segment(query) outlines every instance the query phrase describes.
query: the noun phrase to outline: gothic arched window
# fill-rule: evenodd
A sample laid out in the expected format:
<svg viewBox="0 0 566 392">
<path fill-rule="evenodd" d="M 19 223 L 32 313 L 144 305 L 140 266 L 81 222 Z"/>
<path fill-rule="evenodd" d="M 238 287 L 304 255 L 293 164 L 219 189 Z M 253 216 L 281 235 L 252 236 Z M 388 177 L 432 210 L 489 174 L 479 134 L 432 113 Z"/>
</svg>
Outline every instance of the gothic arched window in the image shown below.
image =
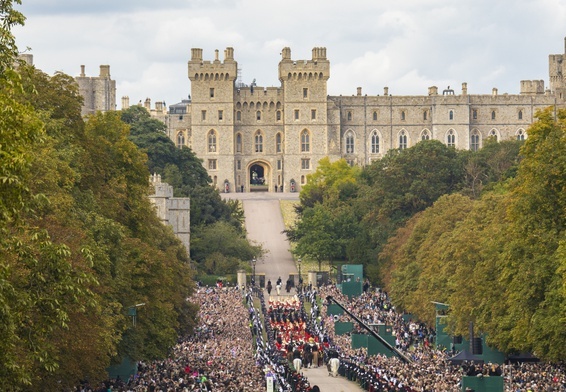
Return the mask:
<svg viewBox="0 0 566 392">
<path fill-rule="evenodd" d="M 308 131 L 306 129 L 301 132 L 301 152 L 310 152 L 310 135 Z"/>
<path fill-rule="evenodd" d="M 450 129 L 447 134 L 447 146 L 451 147 L 455 147 L 456 143 L 455 142 L 455 134 L 454 130 Z"/>
<path fill-rule="evenodd" d="M 260 153 L 263 152 L 263 136 L 260 130 L 256 131 L 254 139 L 255 143 L 255 151 L 256 153 Z"/>
<path fill-rule="evenodd" d="M 238 153 L 242 153 L 242 136 L 239 132 L 236 136 L 236 152 Z"/>
<path fill-rule="evenodd" d="M 375 130 L 374 130 L 371 135 L 371 153 L 374 154 L 378 154 L 380 151 L 380 140 L 378 132 Z"/>
<path fill-rule="evenodd" d="M 488 137 L 493 138 L 494 138 L 495 141 L 498 141 L 498 137 L 497 132 L 495 129 L 491 129 L 493 130 L 490 130 Z"/>
<path fill-rule="evenodd" d="M 407 135 L 405 130 L 401 130 L 399 134 L 399 149 L 401 149 L 402 150 L 407 148 L 408 146 L 408 140 Z"/>
<path fill-rule="evenodd" d="M 347 132 L 345 136 L 346 154 L 353 154 L 354 152 L 354 142 L 355 138 L 354 137 L 354 133 L 351 131 L 347 131 Z"/>
<path fill-rule="evenodd" d="M 276 153 L 281 153 L 282 151 L 282 138 L 281 133 L 277 133 L 276 136 Z"/>
<path fill-rule="evenodd" d="M 480 135 L 478 131 L 477 130 L 473 130 L 471 135 L 470 136 L 470 147 L 471 151 L 478 151 L 480 147 Z"/>
<path fill-rule="evenodd" d="M 217 152 L 217 136 L 215 131 L 214 130 L 210 130 L 208 134 L 208 152 Z"/>
<path fill-rule="evenodd" d="M 184 132 L 179 132 L 177 136 L 177 147 L 180 148 L 185 145 L 185 137 L 183 133 Z"/>
</svg>

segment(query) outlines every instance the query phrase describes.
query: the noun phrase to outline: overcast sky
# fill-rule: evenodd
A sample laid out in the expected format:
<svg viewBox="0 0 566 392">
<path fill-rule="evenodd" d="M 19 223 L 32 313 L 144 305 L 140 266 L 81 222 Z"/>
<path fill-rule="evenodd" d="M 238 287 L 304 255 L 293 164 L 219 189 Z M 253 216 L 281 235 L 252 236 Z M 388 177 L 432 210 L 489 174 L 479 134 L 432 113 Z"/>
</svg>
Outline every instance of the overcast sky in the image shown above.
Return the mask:
<svg viewBox="0 0 566 392">
<path fill-rule="evenodd" d="M 250 84 L 254 78 L 259 87 L 280 86 L 277 67 L 282 47 L 290 47 L 293 60 L 312 59 L 312 47 L 325 46 L 332 67 L 327 92 L 331 95 L 353 95 L 360 86 L 367 95 L 383 94 L 384 85 L 392 95 L 426 95 L 428 86 L 437 85 L 441 91 L 449 85 L 459 94 L 462 82 L 467 82 L 470 94 L 489 94 L 494 86 L 502 93 L 519 94 L 520 80 L 543 79 L 548 87 L 548 54 L 563 53 L 566 33 L 566 0 L 303 0 L 22 0 L 23 5 L 15 7 L 27 17 L 25 26 L 14 30 L 20 51 L 30 46 L 37 67 L 49 74 L 60 71 L 76 77 L 80 74 L 80 65 L 86 65 L 86 76 L 98 76 L 101 63 L 110 65 L 111 76 L 117 83 L 117 105 L 121 108 L 120 97 L 129 96 L 132 104 L 149 97 L 153 103 L 164 100 L 168 106 L 190 95 L 187 67 L 191 48 L 202 48 L 204 60 L 214 60 L 214 50 L 219 48 L 221 61 L 226 47 L 232 47 L 244 83 Z"/>
</svg>

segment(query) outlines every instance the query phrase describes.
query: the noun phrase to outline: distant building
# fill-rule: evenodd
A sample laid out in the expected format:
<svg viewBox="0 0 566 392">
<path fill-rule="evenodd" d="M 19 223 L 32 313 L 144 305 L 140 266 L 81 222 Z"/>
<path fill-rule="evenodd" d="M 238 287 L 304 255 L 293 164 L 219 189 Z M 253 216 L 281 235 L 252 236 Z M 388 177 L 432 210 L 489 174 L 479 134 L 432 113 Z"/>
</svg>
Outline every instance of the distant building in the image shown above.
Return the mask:
<svg viewBox="0 0 566 392">
<path fill-rule="evenodd" d="M 85 66 L 81 64 L 81 74 L 75 78 L 79 87 L 79 91 L 84 100 L 81 112 L 82 116 L 94 113 L 98 111 L 106 112 L 107 111 L 116 110 L 116 82 L 110 78 L 110 65 L 100 65 L 100 73 L 98 77 L 87 77 L 85 74 Z"/>
<path fill-rule="evenodd" d="M 166 183 L 161 182 L 161 176 L 157 174 L 150 175 L 150 184 L 155 188 L 155 193 L 149 196 L 151 202 L 155 205 L 157 214 L 159 218 L 163 223 L 172 227 L 175 234 L 180 241 L 184 244 L 188 255 L 190 251 L 190 198 L 177 198 L 173 197 L 173 187 Z"/>
<path fill-rule="evenodd" d="M 408 96 L 393 96 L 385 86 L 382 95 L 363 95 L 361 86 L 350 96 L 328 96 L 327 83 L 330 76 L 330 64 L 324 47 L 314 47 L 311 60 L 292 60 L 290 48 L 283 48 L 278 68 L 280 87 L 259 87 L 253 82 L 248 86 L 238 80 L 238 65 L 234 58 L 234 48 L 227 47 L 222 62 L 217 49 L 213 61 L 204 60 L 202 49 L 193 48 L 188 65 L 191 93 L 187 99 L 166 108 L 165 102 L 157 102 L 154 110 L 148 97 L 143 104 L 152 116 L 166 123 L 168 135 L 176 145 L 190 147 L 203 162 L 216 187 L 227 191 L 300 191 L 307 180 L 307 175 L 314 172 L 320 159 L 327 156 L 332 160 L 344 158 L 352 165 L 366 165 L 384 156 L 389 150 L 409 148 L 422 140 L 435 139 L 457 149 L 479 150 L 487 138 L 499 140 L 527 138 L 527 129 L 534 120 L 535 111 L 548 107 L 564 108 L 566 95 L 566 54 L 549 55 L 549 89 L 542 80 L 524 80 L 520 82 L 520 94 L 499 94 L 496 87 L 488 94 L 468 94 L 468 84 L 463 82 L 457 94 L 450 86 L 440 91 L 437 86 L 430 86 L 426 95 Z M 129 97 L 122 97 L 122 108 L 129 107 Z"/>
</svg>

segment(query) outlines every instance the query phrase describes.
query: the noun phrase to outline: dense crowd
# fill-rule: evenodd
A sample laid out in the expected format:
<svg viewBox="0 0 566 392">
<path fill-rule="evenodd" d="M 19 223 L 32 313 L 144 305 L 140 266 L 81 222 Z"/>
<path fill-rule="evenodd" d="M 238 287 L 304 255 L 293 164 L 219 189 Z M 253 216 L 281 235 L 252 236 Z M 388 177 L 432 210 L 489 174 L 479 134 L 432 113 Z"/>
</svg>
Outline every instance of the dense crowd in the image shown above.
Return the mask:
<svg viewBox="0 0 566 392">
<path fill-rule="evenodd" d="M 199 305 L 198 324 L 193 335 L 179 342 L 167 360 L 139 364 L 137 373 L 128 379 L 108 381 L 97 389 L 86 386 L 76 389 L 86 391 L 121 391 L 142 392 L 197 391 L 242 392 L 263 390 L 266 386 L 266 374 L 273 380 L 274 390 L 280 392 L 312 392 L 317 391 L 302 374 L 301 367 L 326 366 L 331 357 L 338 357 L 340 365 L 338 373 L 369 391 L 442 392 L 461 391 L 461 380 L 464 375 L 487 377 L 504 377 L 506 392 L 566 391 L 565 366 L 538 363 L 501 365 L 477 363 L 452 364 L 448 359 L 452 353 L 434 349 L 434 331 L 423 324 L 406 319 L 396 311 L 385 292 L 364 286 L 364 294 L 351 299 L 341 294 L 334 284 L 317 289 L 310 288 L 284 300 L 265 300 L 262 289 L 244 290 L 233 287 L 198 288 L 190 300 Z M 395 346 L 409 361 L 401 357 L 378 355 L 369 356 L 366 348 L 352 349 L 350 334 L 336 335 L 334 329 L 335 317 L 326 314 L 327 296 L 333 298 L 359 319 L 368 324 L 384 324 L 392 326 L 395 337 Z M 353 333 L 364 333 L 355 322 L 356 327 Z M 350 316 L 344 315 L 337 320 L 347 321 Z M 306 303 L 311 312 L 306 312 Z"/>
<path fill-rule="evenodd" d="M 361 296 L 350 299 L 341 294 L 335 285 L 331 285 L 320 288 L 320 295 L 323 299 L 330 296 L 345 307 L 348 311 L 369 324 L 387 324 L 393 327 L 396 348 L 402 351 L 412 361 L 404 361 L 398 357 L 388 357 L 381 355 L 367 356 L 367 348 L 351 349 L 351 335 L 335 335 L 334 330 L 334 320 L 348 320 L 348 316 L 344 315 L 336 318 L 327 315 L 320 323 L 325 325 L 328 336 L 339 351 L 342 364 L 341 374 L 358 383 L 367 391 L 408 391 L 413 392 L 436 391 L 454 392 L 462 390 L 461 381 L 464 375 L 484 377 L 504 376 L 504 388 L 506 392 L 566 391 L 565 366 L 539 363 L 508 364 L 504 365 L 476 363 L 452 364 L 448 359 L 454 353 L 443 350 L 436 350 L 433 345 L 434 333 L 423 324 L 412 321 L 405 321 L 401 313 L 396 312 L 387 295 L 379 289 L 373 290 L 367 289 Z M 358 326 L 354 333 L 361 332 Z M 326 307 L 321 314 L 326 314 Z"/>
<path fill-rule="evenodd" d="M 265 379 L 262 368 L 258 366 L 253 350 L 248 313 L 241 291 L 236 288 L 201 288 L 189 299 L 200 306 L 198 317 L 198 325 L 193 335 L 179 342 L 174 348 L 168 359 L 149 363 L 139 362 L 138 372 L 128 380 L 109 380 L 97 389 L 83 386 L 78 390 L 108 391 L 149 392 L 222 391 L 230 392 L 257 391 L 265 388 Z"/>
</svg>

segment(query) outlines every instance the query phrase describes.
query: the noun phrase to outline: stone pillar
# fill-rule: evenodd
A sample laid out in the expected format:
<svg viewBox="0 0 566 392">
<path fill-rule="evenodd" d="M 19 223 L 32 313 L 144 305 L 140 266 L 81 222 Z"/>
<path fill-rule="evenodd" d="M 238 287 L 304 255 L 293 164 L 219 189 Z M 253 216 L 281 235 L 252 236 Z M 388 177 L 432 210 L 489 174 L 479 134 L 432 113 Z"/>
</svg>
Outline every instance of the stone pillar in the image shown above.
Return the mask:
<svg viewBox="0 0 566 392">
<path fill-rule="evenodd" d="M 308 279 L 307 283 L 312 285 L 313 287 L 317 287 L 317 272 L 315 271 L 309 271 L 308 274 Z"/>
<path fill-rule="evenodd" d="M 237 275 L 237 283 L 239 288 L 241 289 L 246 287 L 246 271 L 242 270 L 238 270 Z"/>
</svg>

